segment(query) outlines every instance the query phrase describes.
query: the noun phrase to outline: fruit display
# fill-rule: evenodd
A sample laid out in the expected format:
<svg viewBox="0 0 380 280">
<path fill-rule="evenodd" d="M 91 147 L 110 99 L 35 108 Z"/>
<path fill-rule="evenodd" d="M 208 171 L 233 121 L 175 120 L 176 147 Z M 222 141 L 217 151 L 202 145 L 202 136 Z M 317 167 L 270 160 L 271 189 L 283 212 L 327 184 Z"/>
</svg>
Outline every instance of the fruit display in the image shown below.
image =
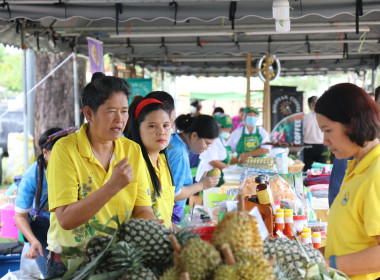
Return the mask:
<svg viewBox="0 0 380 280">
<path fill-rule="evenodd" d="M 266 173 L 276 173 L 277 171 L 277 167 L 274 159 L 270 157 L 263 158 L 257 157 L 250 157 L 243 163 L 243 167 L 247 167 L 250 171 Z"/>
<path fill-rule="evenodd" d="M 98 232 L 108 234 L 108 236 L 96 236 L 89 240 L 84 249 L 63 247 L 62 260 L 68 264 L 68 270 L 62 278 L 76 280 L 83 279 L 100 280 L 104 279 L 135 280 L 273 280 L 297 280 L 301 279 L 312 280 L 342 280 L 347 278 L 332 270 L 328 271 L 324 267 L 324 259 L 319 251 L 308 245 L 303 245 L 296 240 L 291 240 L 284 238 L 262 240 L 259 233 L 259 228 L 256 218 L 243 211 L 227 213 L 215 228 L 210 242 L 200 239 L 193 228 L 183 228 L 177 233 L 172 232 L 157 222 L 143 219 L 134 219 L 121 223 L 117 222 L 117 229 L 97 224 L 91 224 Z M 115 216 L 112 221 L 118 221 Z"/>
<path fill-rule="evenodd" d="M 259 234 L 256 218 L 244 212 L 228 212 L 219 223 L 215 229 L 212 238 L 212 243 L 220 250 L 223 244 L 227 242 L 230 246 L 233 253 L 235 253 L 242 249 L 248 248 L 252 250 L 257 252 L 258 254 L 262 254 L 263 242 Z"/>
<path fill-rule="evenodd" d="M 265 240 L 263 254 L 268 258 L 272 257 L 272 256 L 276 257 L 277 263 L 281 268 L 281 270 L 293 276 L 297 279 L 302 279 L 306 274 L 307 268 L 309 264 L 324 264 L 324 259 L 320 252 L 312 247 L 311 245 L 299 245 L 296 240 L 291 240 L 284 238 L 278 238 L 274 239 L 269 239 Z M 306 252 L 307 256 L 303 253 Z M 302 247 L 304 250 L 303 252 Z"/>
</svg>

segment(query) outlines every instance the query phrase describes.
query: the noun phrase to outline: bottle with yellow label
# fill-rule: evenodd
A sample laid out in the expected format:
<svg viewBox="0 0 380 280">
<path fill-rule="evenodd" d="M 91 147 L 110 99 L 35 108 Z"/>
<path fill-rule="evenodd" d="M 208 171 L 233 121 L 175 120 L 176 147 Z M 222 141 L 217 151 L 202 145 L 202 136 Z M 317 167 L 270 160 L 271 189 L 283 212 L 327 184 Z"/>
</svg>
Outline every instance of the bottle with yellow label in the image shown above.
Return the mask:
<svg viewBox="0 0 380 280">
<path fill-rule="evenodd" d="M 260 204 L 264 204 L 270 206 L 272 206 L 273 202 L 273 199 L 271 190 L 269 186 L 269 184 L 266 180 L 267 176 L 265 175 L 258 175 L 255 180 L 257 184 L 256 190 L 259 203 Z"/>
</svg>

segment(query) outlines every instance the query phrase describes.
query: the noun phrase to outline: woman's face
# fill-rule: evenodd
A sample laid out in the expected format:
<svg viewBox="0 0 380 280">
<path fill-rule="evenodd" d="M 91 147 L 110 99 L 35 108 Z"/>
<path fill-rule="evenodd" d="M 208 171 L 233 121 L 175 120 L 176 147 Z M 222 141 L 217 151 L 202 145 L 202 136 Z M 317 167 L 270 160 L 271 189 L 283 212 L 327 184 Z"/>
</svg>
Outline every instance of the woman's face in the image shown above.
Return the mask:
<svg viewBox="0 0 380 280">
<path fill-rule="evenodd" d="M 100 106 L 95 114 L 94 114 L 92 110 L 86 114 L 86 117 L 90 123 L 92 133 L 95 133 L 97 139 L 105 141 L 114 141 L 120 137 L 125 127 L 126 123 L 128 119 L 128 100 L 126 96 L 123 92 L 116 92 Z"/>
<path fill-rule="evenodd" d="M 195 154 L 199 154 L 206 150 L 207 150 L 207 148 L 211 146 L 215 139 L 204 138 L 200 138 L 197 134 L 196 132 L 192 132 L 190 136 L 189 145 L 189 147 L 188 147 L 191 153 Z"/>
<path fill-rule="evenodd" d="M 318 124 L 320 128 L 324 134 L 324 140 L 323 144 L 329 147 L 331 151 L 337 158 L 342 159 L 348 158 L 358 153 L 360 147 L 356 143 L 352 142 L 346 134 L 347 128 L 342 124 L 338 122 L 333 121 L 329 119 L 323 115 L 316 113 Z"/>
<path fill-rule="evenodd" d="M 140 123 L 139 128 L 140 136 L 143 143 L 148 153 L 158 152 L 164 149 L 169 145 L 171 133 L 171 123 L 168 114 L 163 110 L 156 110 L 146 115 L 144 121 Z"/>
</svg>

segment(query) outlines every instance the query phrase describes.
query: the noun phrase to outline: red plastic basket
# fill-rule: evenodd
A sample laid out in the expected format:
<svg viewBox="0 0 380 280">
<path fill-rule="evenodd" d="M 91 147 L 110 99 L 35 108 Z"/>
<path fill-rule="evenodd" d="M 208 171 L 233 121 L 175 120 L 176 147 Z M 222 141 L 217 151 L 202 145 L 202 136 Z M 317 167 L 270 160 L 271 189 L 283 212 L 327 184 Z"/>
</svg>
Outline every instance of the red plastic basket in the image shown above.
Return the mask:
<svg viewBox="0 0 380 280">
<path fill-rule="evenodd" d="M 212 237 L 212 235 L 215 229 L 215 226 L 203 226 L 199 227 L 193 228 L 195 229 L 193 230 L 199 234 L 201 239 L 207 241 L 211 243 Z"/>
</svg>

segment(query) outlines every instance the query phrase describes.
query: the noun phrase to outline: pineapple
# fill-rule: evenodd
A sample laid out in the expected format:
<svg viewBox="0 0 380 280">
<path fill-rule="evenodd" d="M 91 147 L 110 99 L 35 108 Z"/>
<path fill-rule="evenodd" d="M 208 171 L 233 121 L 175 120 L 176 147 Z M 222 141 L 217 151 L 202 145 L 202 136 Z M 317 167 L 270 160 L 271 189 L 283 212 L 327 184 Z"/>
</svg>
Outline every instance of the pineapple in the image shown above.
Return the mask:
<svg viewBox="0 0 380 280">
<path fill-rule="evenodd" d="M 305 277 L 307 269 L 310 264 L 324 264 L 324 259 L 320 252 L 309 245 L 302 245 L 308 257 L 305 256 L 299 244 L 294 240 L 290 240 L 286 238 L 279 238 L 275 239 L 271 239 L 265 240 L 264 245 L 264 250 L 263 250 L 265 257 L 270 258 L 271 256 L 275 256 L 277 261 L 277 266 L 279 266 L 282 271 L 284 275 L 288 275 L 287 279 L 301 279 Z M 309 257 L 310 263 L 308 260 Z"/>
<path fill-rule="evenodd" d="M 212 236 L 212 242 L 219 251 L 224 243 L 229 243 L 232 251 L 234 253 L 242 249 L 248 248 L 255 251 L 259 254 L 262 254 L 263 242 L 259 234 L 256 218 L 244 212 L 229 212 L 224 216 L 222 220 L 217 226 Z"/>
<path fill-rule="evenodd" d="M 91 238 L 88 242 L 86 246 L 84 258 L 84 262 L 85 264 L 90 262 L 94 260 L 105 247 L 110 241 L 112 237 L 108 236 L 99 235 Z"/>
<path fill-rule="evenodd" d="M 156 274 L 151 270 L 145 267 L 140 267 L 139 269 L 127 274 L 123 275 L 119 280 L 158 280 L 158 278 Z"/>
<path fill-rule="evenodd" d="M 143 219 L 133 219 L 122 223 L 118 236 L 120 240 L 124 240 L 132 246 L 143 249 L 146 255 L 145 254 L 144 262 L 149 266 L 156 266 L 161 264 L 170 262 L 173 257 L 173 251 L 171 247 L 169 239 L 170 231 L 169 229 L 155 221 Z"/>
<path fill-rule="evenodd" d="M 123 222 L 118 233 L 118 238 L 127 242 L 132 246 L 140 248 L 145 252 L 145 256 L 143 262 L 147 268 L 151 269 L 156 275 L 163 275 L 164 271 L 173 266 L 173 250 L 170 244 L 169 236 L 171 233 L 169 229 L 155 221 L 140 219 L 134 219 Z M 188 240 L 198 236 L 191 229 L 182 228 L 179 232 L 175 234 L 180 244 L 184 244 Z"/>
</svg>

